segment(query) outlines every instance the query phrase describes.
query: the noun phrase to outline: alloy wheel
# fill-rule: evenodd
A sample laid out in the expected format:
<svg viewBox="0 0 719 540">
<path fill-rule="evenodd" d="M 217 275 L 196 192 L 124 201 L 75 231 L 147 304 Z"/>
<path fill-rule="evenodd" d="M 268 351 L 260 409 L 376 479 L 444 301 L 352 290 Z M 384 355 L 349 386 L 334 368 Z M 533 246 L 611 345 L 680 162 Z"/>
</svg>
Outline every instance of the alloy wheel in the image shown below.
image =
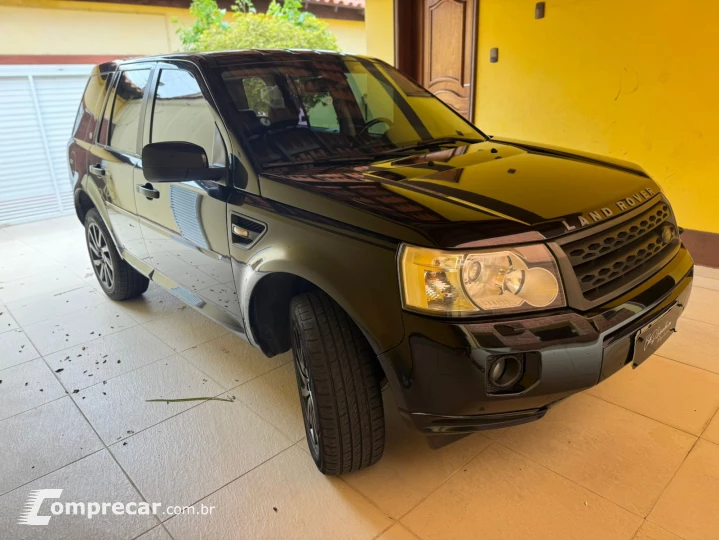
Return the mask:
<svg viewBox="0 0 719 540">
<path fill-rule="evenodd" d="M 103 232 L 96 223 L 90 223 L 88 229 L 87 238 L 90 255 L 94 270 L 97 277 L 106 290 L 112 290 L 114 282 L 114 272 L 113 265 L 107 241 Z"/>
<path fill-rule="evenodd" d="M 315 400 L 313 394 L 307 362 L 307 357 L 302 344 L 299 326 L 293 325 L 293 338 L 294 344 L 293 351 L 298 379 L 302 409 L 306 426 L 308 440 L 314 457 L 319 457 L 319 424 Z"/>
</svg>

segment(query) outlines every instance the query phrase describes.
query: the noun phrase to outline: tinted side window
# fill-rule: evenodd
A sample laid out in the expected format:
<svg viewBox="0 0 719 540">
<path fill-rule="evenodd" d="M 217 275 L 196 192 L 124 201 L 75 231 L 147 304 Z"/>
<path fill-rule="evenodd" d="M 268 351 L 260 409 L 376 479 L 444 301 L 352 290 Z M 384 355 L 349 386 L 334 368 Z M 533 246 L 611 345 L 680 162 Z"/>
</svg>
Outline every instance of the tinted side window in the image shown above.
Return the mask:
<svg viewBox="0 0 719 540">
<path fill-rule="evenodd" d="M 112 74 L 99 74 L 95 73 L 89 77 L 78 111 L 73 129 L 73 138 L 89 142 L 93 141 L 94 130 L 101 114 L 105 99 L 107 95 Z"/>
<path fill-rule="evenodd" d="M 133 153 L 137 152 L 137 141 L 139 126 L 142 100 L 150 75 L 151 69 L 122 71 L 115 89 L 108 139 L 109 146 L 125 151 Z"/>
<path fill-rule="evenodd" d="M 208 104 L 204 98 L 199 84 L 191 73 L 183 70 L 161 70 L 153 108 L 150 142 L 180 141 L 193 143 L 203 147 L 211 163 L 224 162 L 224 149 L 220 140 L 218 146 L 215 122 Z"/>
<path fill-rule="evenodd" d="M 114 97 L 114 89 L 112 84 L 114 80 L 115 72 L 104 75 L 106 88 L 105 93 L 110 92 L 110 98 L 105 105 L 105 97 L 98 102 L 98 116 L 103 116 L 97 121 L 100 121 L 99 132 L 97 139 L 99 144 L 106 145 L 109 126 L 109 119 L 112 109 L 112 105 Z"/>
</svg>

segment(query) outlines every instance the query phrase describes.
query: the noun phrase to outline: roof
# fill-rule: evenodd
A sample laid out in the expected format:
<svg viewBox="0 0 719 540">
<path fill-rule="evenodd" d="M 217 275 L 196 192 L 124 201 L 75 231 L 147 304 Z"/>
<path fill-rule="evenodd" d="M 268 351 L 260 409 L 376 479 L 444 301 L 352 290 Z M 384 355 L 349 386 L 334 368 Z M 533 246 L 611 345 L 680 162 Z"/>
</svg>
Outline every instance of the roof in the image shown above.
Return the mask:
<svg viewBox="0 0 719 540">
<path fill-rule="evenodd" d="M 235 64 L 241 59 L 241 63 L 248 65 L 260 63 L 303 61 L 311 61 L 323 56 L 331 57 L 363 58 L 374 62 L 376 60 L 371 57 L 334 51 L 299 49 L 245 49 L 241 50 L 233 50 L 184 53 L 171 53 L 153 56 L 122 59 L 104 63 L 98 66 L 100 73 L 114 71 L 121 65 L 149 61 L 161 61 L 165 59 L 181 59 L 193 61 L 204 59 L 211 61 L 211 66 L 225 66 Z"/>
<path fill-rule="evenodd" d="M 323 4 L 354 8 L 363 9 L 365 8 L 365 0 L 305 0 L 306 3 L 315 4 Z"/>
</svg>

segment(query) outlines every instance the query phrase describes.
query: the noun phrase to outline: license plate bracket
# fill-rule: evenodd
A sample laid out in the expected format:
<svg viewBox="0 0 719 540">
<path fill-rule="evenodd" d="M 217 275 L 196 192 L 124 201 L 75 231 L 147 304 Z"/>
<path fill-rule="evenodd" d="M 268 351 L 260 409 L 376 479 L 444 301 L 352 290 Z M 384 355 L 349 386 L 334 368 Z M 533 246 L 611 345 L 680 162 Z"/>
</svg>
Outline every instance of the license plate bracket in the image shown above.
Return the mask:
<svg viewBox="0 0 719 540">
<path fill-rule="evenodd" d="M 676 324 L 683 310 L 683 305 L 679 304 L 674 304 L 671 308 L 637 332 L 634 339 L 634 350 L 632 362 L 632 367 L 636 368 L 659 349 L 664 342 L 676 331 Z"/>
</svg>

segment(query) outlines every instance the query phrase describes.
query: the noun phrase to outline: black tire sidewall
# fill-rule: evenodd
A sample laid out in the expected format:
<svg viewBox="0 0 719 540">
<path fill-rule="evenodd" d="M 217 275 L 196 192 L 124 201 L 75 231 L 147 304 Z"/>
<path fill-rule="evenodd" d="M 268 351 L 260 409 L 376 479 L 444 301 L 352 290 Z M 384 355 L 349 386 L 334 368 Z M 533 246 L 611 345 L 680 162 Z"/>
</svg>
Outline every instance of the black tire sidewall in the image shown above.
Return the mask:
<svg viewBox="0 0 719 540">
<path fill-rule="evenodd" d="M 296 378 L 297 382 L 298 392 L 300 391 L 301 381 L 297 356 L 297 348 L 301 346 L 305 354 L 306 367 L 309 377 L 310 390 L 315 401 L 316 414 L 318 419 L 317 425 L 318 443 L 318 450 L 317 454 L 310 440 L 311 437 L 307 420 L 307 409 L 305 401 L 300 394 L 300 400 L 306 439 L 310 453 L 318 468 L 322 471 L 324 466 L 322 455 L 324 455 L 324 445 L 322 433 L 321 422 L 319 415 L 319 404 L 317 401 L 319 397 L 316 393 L 312 371 L 312 357 L 309 352 L 305 338 L 305 334 L 297 318 L 295 313 L 292 309 L 290 325 L 292 348 L 292 355 Z"/>
<path fill-rule="evenodd" d="M 107 289 L 100 279 L 96 269 L 93 264 L 93 272 L 98 282 L 107 295 L 112 298 L 116 291 L 118 286 L 121 270 L 121 265 L 122 261 L 115 247 L 114 242 L 108 230 L 96 209 L 92 209 L 86 214 L 85 227 L 85 235 L 86 245 L 91 262 L 92 260 L 92 254 L 89 245 L 89 234 L 90 224 L 93 223 L 99 227 L 103 234 L 108 247 L 113 268 L 113 288 Z"/>
</svg>

